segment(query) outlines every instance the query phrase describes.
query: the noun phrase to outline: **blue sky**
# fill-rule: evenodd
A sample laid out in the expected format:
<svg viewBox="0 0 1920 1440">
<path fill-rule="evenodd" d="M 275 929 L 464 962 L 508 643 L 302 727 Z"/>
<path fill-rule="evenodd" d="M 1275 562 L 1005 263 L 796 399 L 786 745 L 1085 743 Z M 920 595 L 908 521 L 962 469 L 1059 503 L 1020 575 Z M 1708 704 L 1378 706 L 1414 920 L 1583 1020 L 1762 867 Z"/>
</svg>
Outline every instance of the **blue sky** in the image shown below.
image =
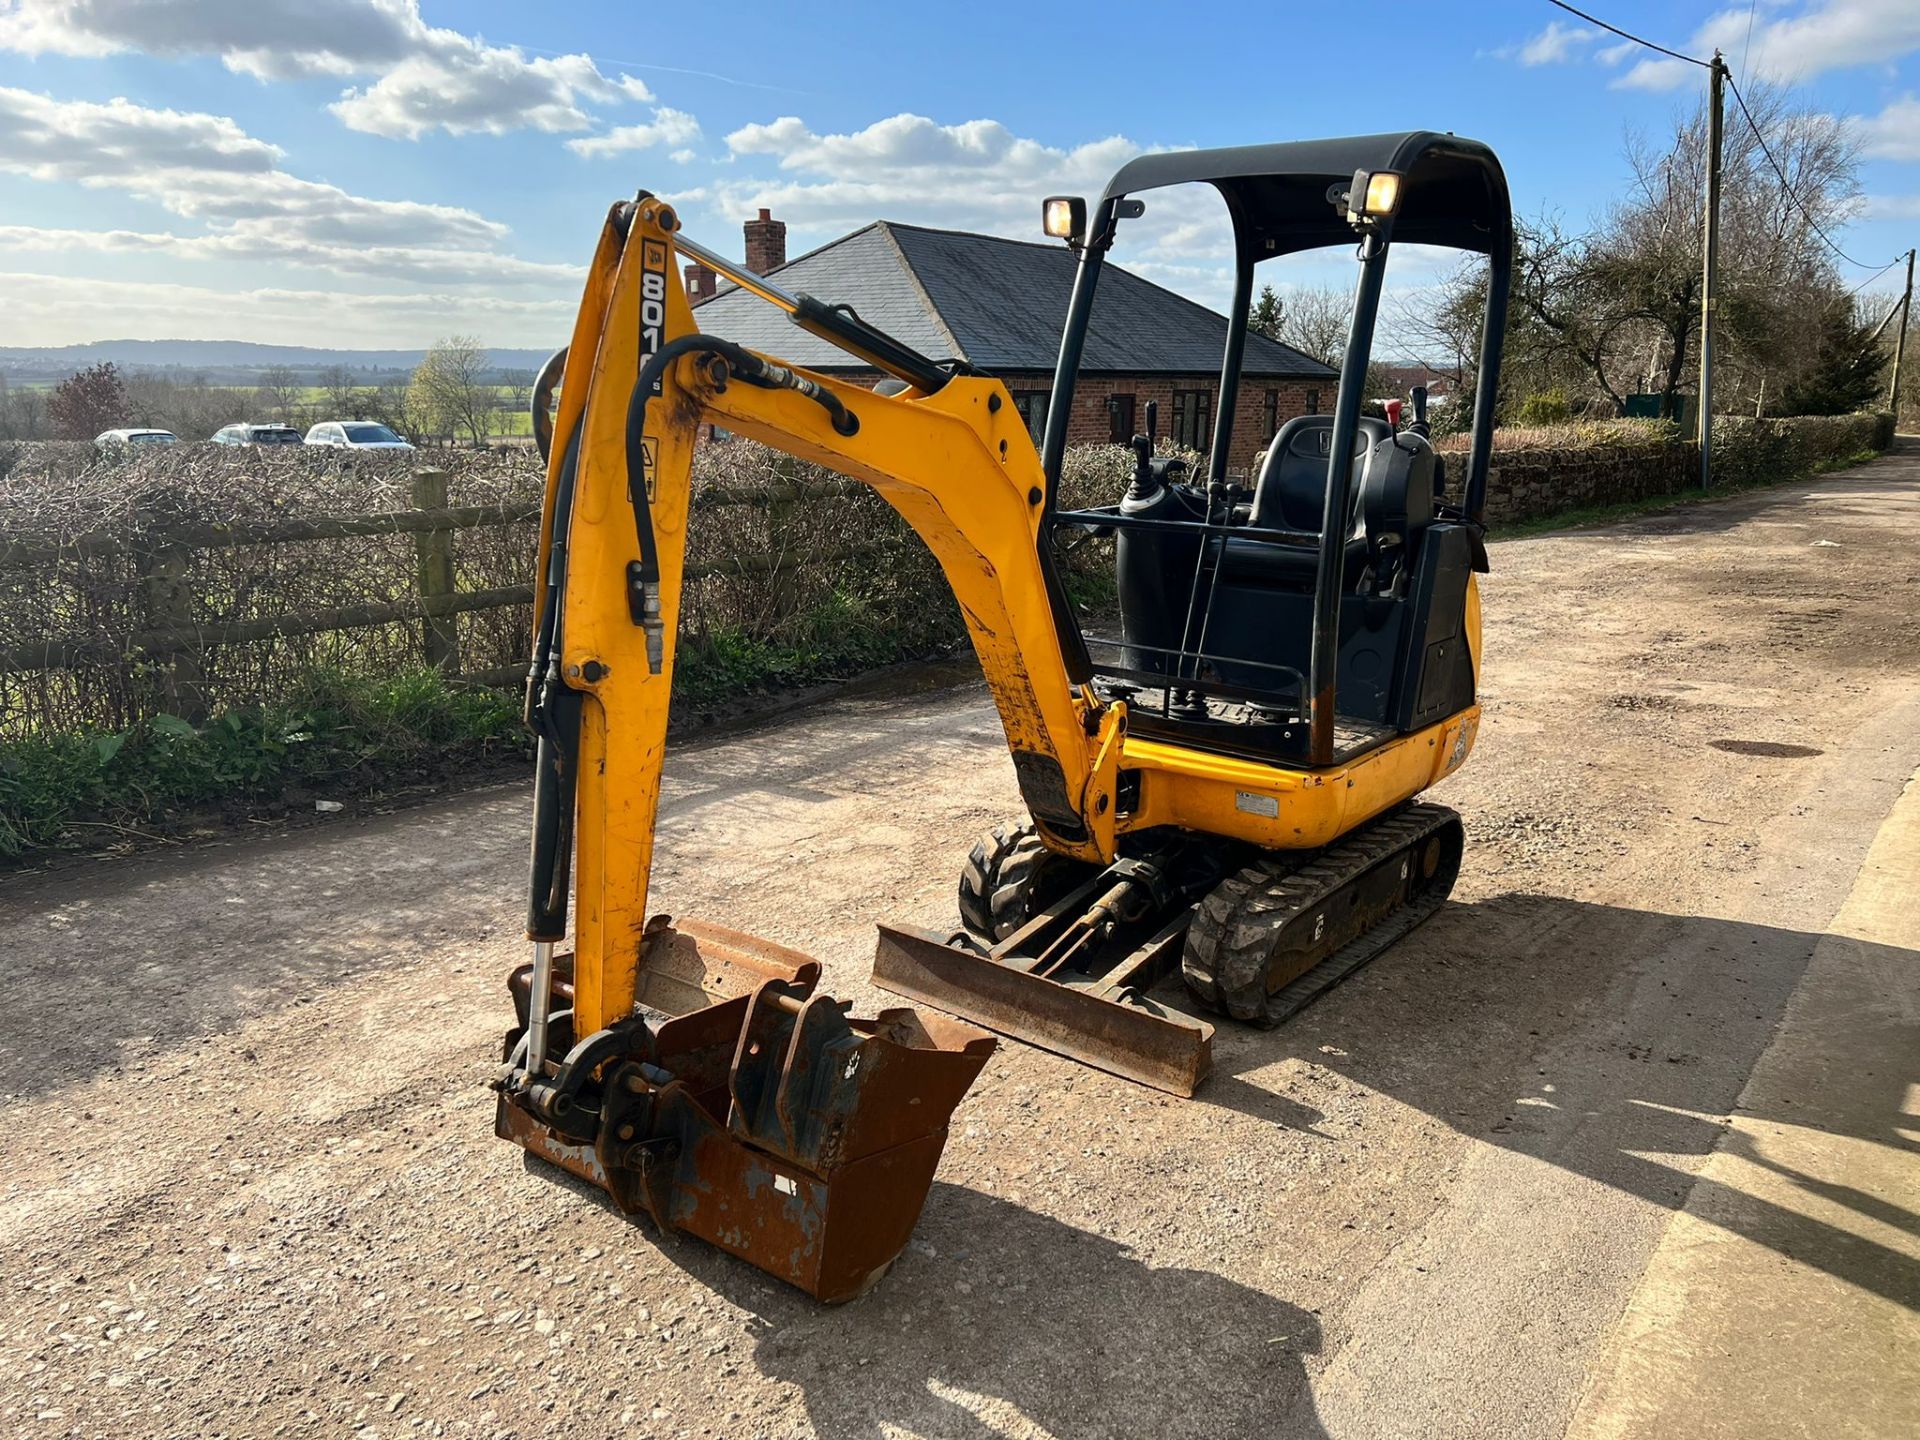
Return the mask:
<svg viewBox="0 0 1920 1440">
<path fill-rule="evenodd" d="M 1519 210 L 1554 207 L 1579 224 L 1623 185 L 1622 137 L 1635 126 L 1657 137 L 1696 95 L 1705 72 L 1633 51 L 1540 0 L 1504 0 L 1419 13 L 1414 7 L 1274 5 L 1256 11 L 1158 5 L 758 6 L 716 8 L 371 0 L 0 0 L 0 347 L 121 338 L 227 338 L 347 346 L 416 346 L 457 329 L 496 345 L 545 346 L 563 336 L 606 203 L 641 186 L 678 199 L 690 234 L 737 254 L 740 221 L 764 204 L 789 222 L 791 254 L 879 217 L 1034 237 L 1043 193 L 1096 190 L 1116 165 L 1140 150 L 1430 126 L 1476 136 L 1502 154 Z M 1600 0 L 1582 9 L 1694 54 L 1724 46 L 1737 78 L 1773 79 L 1861 127 L 1862 213 L 1835 233 L 1845 250 L 1878 265 L 1920 238 L 1920 0 L 1754 0 L 1753 5 Z M 1153 278 L 1215 304 L 1225 294 L 1215 208 L 1197 201 L 1187 212 L 1157 206 L 1122 257 Z M 1293 272 L 1299 280 L 1345 279 L 1332 257 Z M 1432 273 L 1411 256 L 1406 284 Z"/>
</svg>

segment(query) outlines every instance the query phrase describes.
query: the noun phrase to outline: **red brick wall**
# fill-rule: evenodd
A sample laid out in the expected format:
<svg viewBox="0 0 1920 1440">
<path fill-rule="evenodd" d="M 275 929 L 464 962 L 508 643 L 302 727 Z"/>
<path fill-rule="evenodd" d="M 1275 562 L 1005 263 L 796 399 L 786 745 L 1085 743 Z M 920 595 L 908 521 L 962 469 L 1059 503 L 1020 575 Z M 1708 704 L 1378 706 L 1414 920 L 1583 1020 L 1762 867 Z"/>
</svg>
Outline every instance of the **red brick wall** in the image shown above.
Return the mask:
<svg viewBox="0 0 1920 1440">
<path fill-rule="evenodd" d="M 1198 378 L 1081 376 L 1075 385 L 1069 443 L 1107 442 L 1112 434 L 1108 398 L 1116 394 L 1132 394 L 1135 399 L 1134 429 L 1144 432 L 1147 402 L 1158 402 L 1158 434 L 1163 437 L 1174 433 L 1174 390 L 1200 390 L 1207 395 L 1206 434 L 1210 443 L 1218 378 Z M 1229 460 L 1229 473 L 1249 473 L 1256 453 L 1264 447 L 1270 437 L 1265 427 L 1264 405 L 1267 392 L 1276 392 L 1277 425 L 1308 412 L 1309 391 L 1315 392 L 1320 412 L 1331 411 L 1335 381 L 1302 381 L 1251 377 L 1242 379 L 1236 407 Z M 1050 389 L 1051 375 L 1035 377 L 1004 377 L 1010 389 Z"/>
</svg>

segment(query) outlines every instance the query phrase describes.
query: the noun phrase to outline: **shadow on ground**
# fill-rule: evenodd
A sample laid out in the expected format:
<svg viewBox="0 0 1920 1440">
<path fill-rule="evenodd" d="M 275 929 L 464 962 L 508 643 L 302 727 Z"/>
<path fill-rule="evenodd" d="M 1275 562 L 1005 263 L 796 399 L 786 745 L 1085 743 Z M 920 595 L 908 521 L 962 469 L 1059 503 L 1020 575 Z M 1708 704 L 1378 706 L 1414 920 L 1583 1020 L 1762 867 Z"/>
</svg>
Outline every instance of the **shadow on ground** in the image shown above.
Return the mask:
<svg viewBox="0 0 1920 1440">
<path fill-rule="evenodd" d="M 969 1440 L 1033 1431 L 1063 1440 L 1133 1435 L 1204 1440 L 1259 1435 L 1278 1440 L 1321 1440 L 1302 1363 L 1322 1346 L 1317 1316 L 1211 1271 L 1148 1266 L 1120 1244 L 1004 1200 L 956 1185 L 937 1183 L 908 1250 L 872 1292 L 844 1306 L 824 1307 L 725 1253 L 683 1236 L 661 1241 L 651 1221 L 635 1218 L 636 1227 L 688 1276 L 753 1316 L 753 1364 L 766 1378 L 798 1387 L 814 1432 L 840 1440 L 889 1440 L 900 1433 Z M 526 1169 L 611 1209 L 605 1194 L 529 1156 Z"/>
<path fill-rule="evenodd" d="M 1535 894 L 1514 893 L 1448 908 L 1354 979 L 1288 1025 L 1267 1034 L 1224 1025 L 1216 1041 L 1216 1073 L 1202 1100 L 1300 1129 L 1315 1116 L 1290 1117 L 1252 1076 L 1281 1059 L 1325 1067 L 1436 1118 L 1464 1135 L 1555 1165 L 1676 1211 L 1698 1196 L 1715 1224 L 1902 1305 L 1920 1309 L 1920 1263 L 1869 1239 L 1693 1174 L 1683 1164 L 1710 1154 L 1726 1135 L 1734 1152 L 1787 1176 L 1810 1196 L 1895 1228 L 1920 1230 L 1920 1217 L 1888 1200 L 1792 1173 L 1766 1159 L 1726 1123 L 1823 935 L 1752 924 L 1641 911 Z M 1915 1022 L 1904 1068 L 1858 1071 L 1848 1081 L 1870 1097 L 1846 1116 L 1788 1102 L 1767 1112 L 1739 1111 L 1751 1119 L 1812 1128 L 1920 1155 L 1907 1098 L 1920 1076 L 1920 1023 Z M 1885 974 L 1915 974 L 1920 953 L 1869 944 L 1863 947 Z"/>
</svg>

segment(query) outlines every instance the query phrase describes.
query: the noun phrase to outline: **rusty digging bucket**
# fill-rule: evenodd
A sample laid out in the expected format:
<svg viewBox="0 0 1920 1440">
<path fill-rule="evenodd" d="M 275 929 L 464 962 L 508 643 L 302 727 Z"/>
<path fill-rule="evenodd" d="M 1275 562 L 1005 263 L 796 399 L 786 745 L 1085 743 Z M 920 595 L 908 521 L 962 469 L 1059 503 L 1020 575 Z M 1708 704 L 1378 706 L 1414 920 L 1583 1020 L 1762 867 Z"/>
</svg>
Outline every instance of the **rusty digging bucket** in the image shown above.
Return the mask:
<svg viewBox="0 0 1920 1440">
<path fill-rule="evenodd" d="M 660 918 L 648 926 L 633 1018 L 576 1043 L 563 1013 L 554 1015 L 555 1052 L 567 1055 L 549 1077 L 531 1079 L 510 1065 L 499 1083 L 496 1134 L 604 1189 L 624 1213 L 646 1212 L 661 1229 L 689 1232 L 830 1303 L 854 1299 L 878 1281 L 905 1246 L 928 1194 L 953 1111 L 995 1048 L 995 1038 L 967 1024 L 905 1008 L 884 1010 L 873 1020 L 849 1018 L 849 1004 L 816 992 L 820 965 L 795 951 L 723 928 Z M 508 980 L 521 1020 L 505 1046 L 511 1060 L 527 1024 L 531 967 L 521 967 Z M 572 1004 L 571 956 L 556 959 L 555 1011 Z"/>
</svg>

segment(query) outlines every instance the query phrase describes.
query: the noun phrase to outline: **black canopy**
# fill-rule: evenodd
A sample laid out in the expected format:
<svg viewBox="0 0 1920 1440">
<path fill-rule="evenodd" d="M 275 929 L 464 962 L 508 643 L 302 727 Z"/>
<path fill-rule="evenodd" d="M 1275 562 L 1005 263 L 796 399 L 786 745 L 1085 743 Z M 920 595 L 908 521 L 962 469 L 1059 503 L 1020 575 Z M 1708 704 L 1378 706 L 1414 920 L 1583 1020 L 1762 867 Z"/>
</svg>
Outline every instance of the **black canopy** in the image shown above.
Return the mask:
<svg viewBox="0 0 1920 1440">
<path fill-rule="evenodd" d="M 1116 173 L 1103 195 L 1104 200 L 1183 183 L 1210 182 L 1222 193 L 1252 260 L 1356 241 L 1356 231 L 1327 198 L 1330 185 L 1347 186 L 1356 171 L 1391 171 L 1402 175 L 1400 196 L 1388 234 L 1390 240 L 1487 253 L 1510 244 L 1510 204 L 1504 174 L 1496 155 L 1482 143 L 1432 131 L 1149 154 L 1129 162 Z"/>
</svg>

